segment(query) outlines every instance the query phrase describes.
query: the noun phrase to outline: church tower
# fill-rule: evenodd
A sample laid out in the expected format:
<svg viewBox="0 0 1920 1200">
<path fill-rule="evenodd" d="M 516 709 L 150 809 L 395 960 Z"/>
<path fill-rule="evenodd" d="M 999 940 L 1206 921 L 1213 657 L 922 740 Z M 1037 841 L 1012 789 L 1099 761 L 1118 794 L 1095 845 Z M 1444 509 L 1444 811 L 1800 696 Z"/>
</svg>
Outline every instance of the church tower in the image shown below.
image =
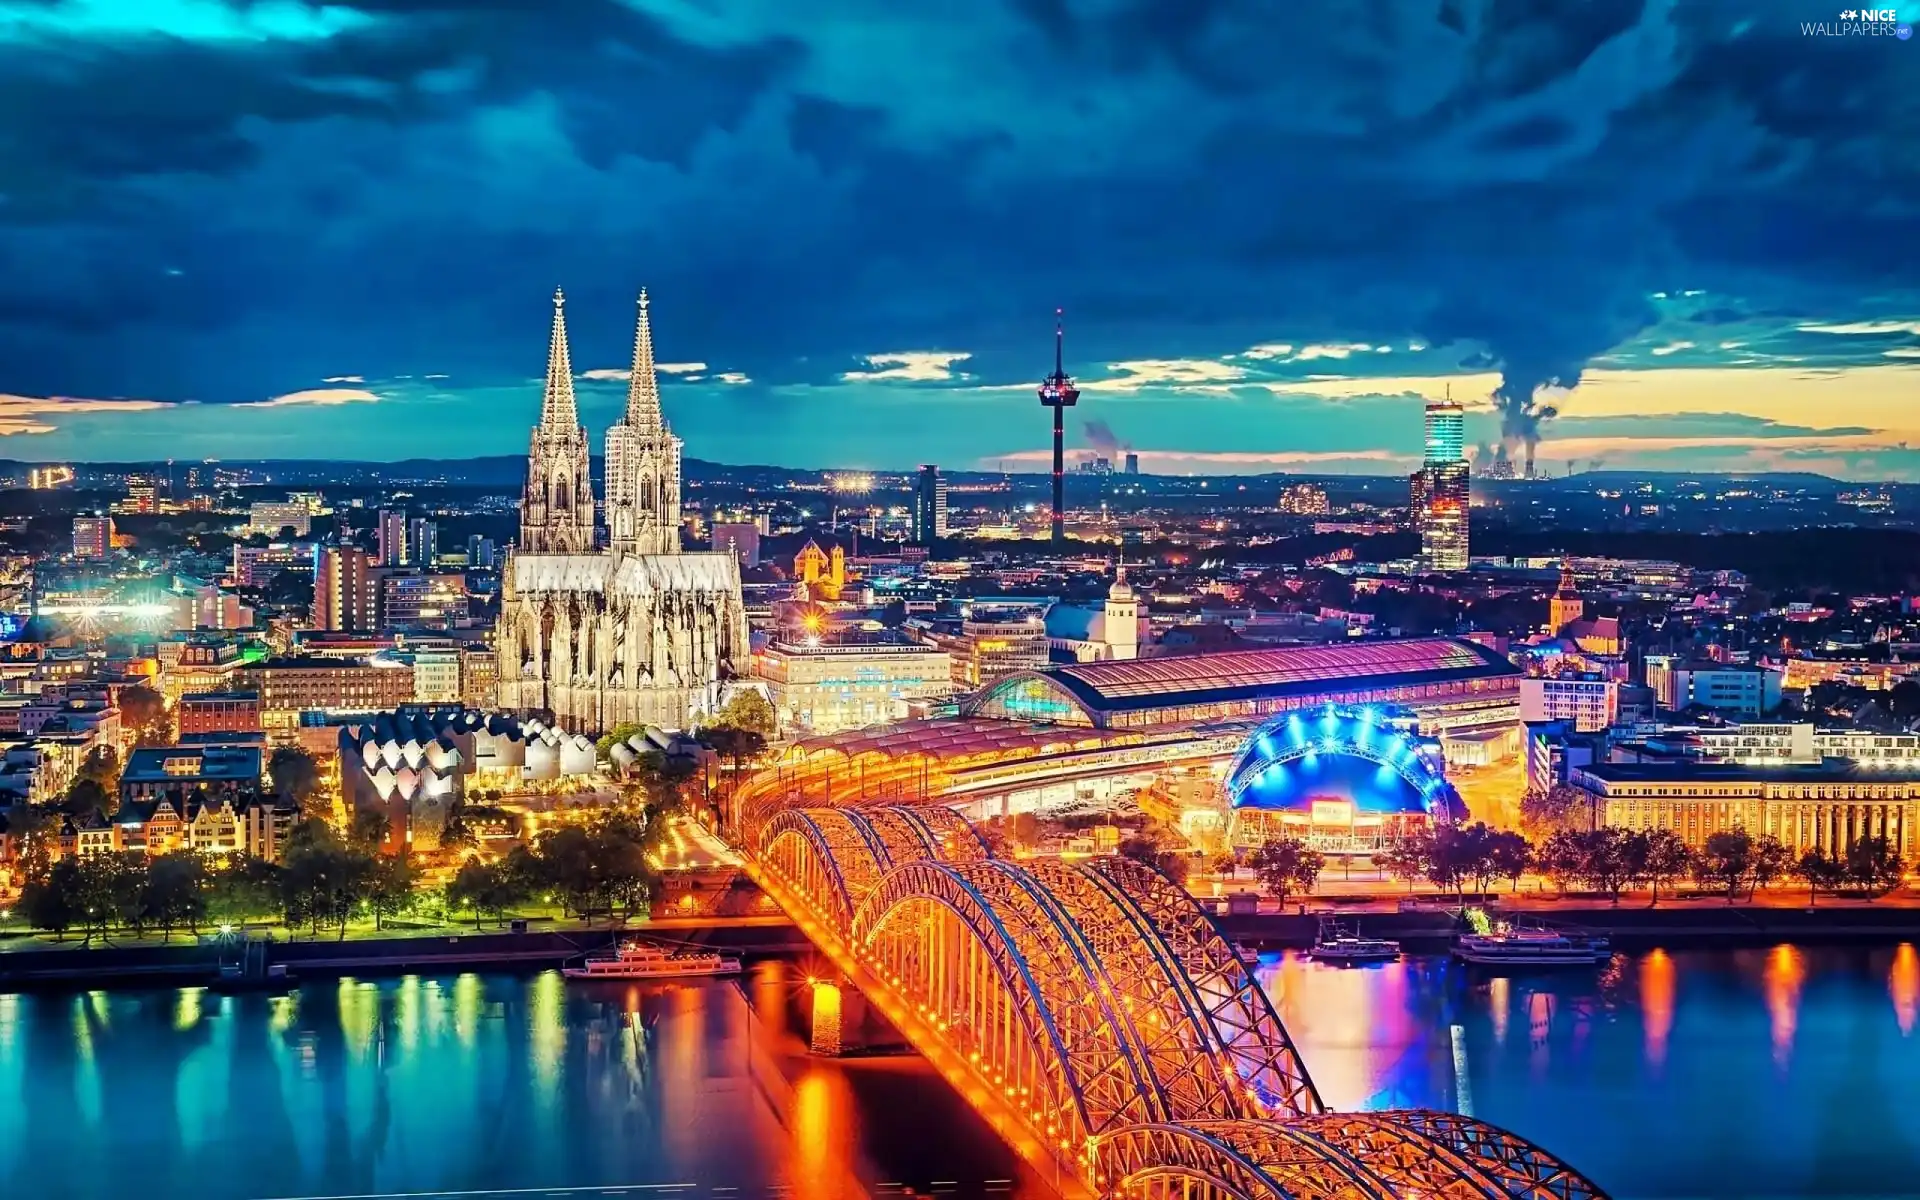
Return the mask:
<svg viewBox="0 0 1920 1200">
<path fill-rule="evenodd" d="M 1123 561 L 1117 568 L 1115 581 L 1111 587 L 1104 605 L 1103 637 L 1109 647 L 1109 656 L 1116 660 L 1132 660 L 1138 656 L 1139 628 L 1138 623 L 1140 610 L 1137 596 L 1127 579 Z"/>
<path fill-rule="evenodd" d="M 648 296 L 643 288 L 638 301 L 638 316 L 626 414 L 609 429 L 606 439 L 606 507 L 611 547 L 617 555 L 680 554 L 680 497 L 682 442 L 669 431 L 662 416 L 650 325 Z"/>
<path fill-rule="evenodd" d="M 1548 632 L 1556 636 L 1562 634 L 1567 627 L 1582 617 L 1584 609 L 1584 601 L 1577 589 L 1574 574 L 1569 564 L 1563 560 L 1558 589 L 1549 602 Z"/>
<path fill-rule="evenodd" d="M 595 550 L 595 515 L 588 444 L 577 412 L 564 315 L 564 295 L 556 288 L 547 373 L 540 422 L 532 434 L 527 477 L 521 505 L 521 523 L 518 551 L 524 554 L 587 554 Z"/>
</svg>

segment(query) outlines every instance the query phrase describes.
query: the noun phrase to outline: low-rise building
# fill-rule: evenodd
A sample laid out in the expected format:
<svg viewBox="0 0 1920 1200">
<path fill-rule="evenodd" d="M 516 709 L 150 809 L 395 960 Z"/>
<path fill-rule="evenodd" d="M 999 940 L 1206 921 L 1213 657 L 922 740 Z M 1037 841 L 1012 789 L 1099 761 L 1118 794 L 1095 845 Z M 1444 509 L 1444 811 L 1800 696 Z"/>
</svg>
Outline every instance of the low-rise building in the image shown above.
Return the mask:
<svg viewBox="0 0 1920 1200">
<path fill-rule="evenodd" d="M 1617 711 L 1617 682 L 1595 676 L 1561 676 L 1557 677 L 1526 677 L 1519 681 L 1521 722 L 1529 723 L 1569 720 L 1577 732 L 1591 732 L 1607 728 L 1615 722 Z"/>
<path fill-rule="evenodd" d="M 954 690 L 951 658 L 935 647 L 890 636 L 851 636 L 830 640 L 775 640 L 754 657 L 754 675 L 765 681 L 782 727 L 812 733 L 824 733 L 904 719 L 910 700 L 942 698 Z"/>
<path fill-rule="evenodd" d="M 1909 862 L 1920 847 L 1915 828 L 1920 819 L 1920 773 L 1898 772 L 1839 761 L 1765 766 L 1674 761 L 1626 763 L 1592 763 L 1570 768 L 1568 783 L 1588 794 L 1595 824 L 1633 830 L 1667 828 L 1697 849 L 1714 833 L 1739 828 L 1754 836 L 1773 835 L 1797 853 L 1813 849 L 1840 854 L 1863 836 L 1885 837 Z"/>
<path fill-rule="evenodd" d="M 187 694 L 182 696 L 177 707 L 178 731 L 183 736 L 194 734 L 260 731 L 262 727 L 260 695 L 250 691 L 224 691 Z"/>
<path fill-rule="evenodd" d="M 274 658 L 251 666 L 239 673 L 239 682 L 260 696 L 262 727 L 275 736 L 291 737 L 302 712 L 378 712 L 411 703 L 414 693 L 414 672 L 398 661 L 358 662 L 327 658 Z"/>
<path fill-rule="evenodd" d="M 1675 713 L 1698 707 L 1733 716 L 1759 717 L 1779 706 L 1783 673 L 1754 665 L 1687 661 L 1668 656 L 1649 656 L 1646 660 L 1646 684 L 1654 690 L 1659 707 Z"/>
</svg>

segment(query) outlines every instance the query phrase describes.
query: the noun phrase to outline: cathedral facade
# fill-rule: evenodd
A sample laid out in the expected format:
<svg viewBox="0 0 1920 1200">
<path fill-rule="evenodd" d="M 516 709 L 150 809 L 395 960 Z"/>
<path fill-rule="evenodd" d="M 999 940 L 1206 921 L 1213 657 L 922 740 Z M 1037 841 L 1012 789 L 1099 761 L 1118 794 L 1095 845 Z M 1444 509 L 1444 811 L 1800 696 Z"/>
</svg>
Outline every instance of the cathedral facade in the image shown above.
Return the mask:
<svg viewBox="0 0 1920 1200">
<path fill-rule="evenodd" d="M 532 433 L 518 544 L 511 550 L 502 578 L 502 609 L 496 633 L 500 704 L 513 711 L 550 714 L 553 723 L 572 733 L 598 733 L 628 721 L 680 730 L 719 705 L 722 683 L 744 667 L 750 651 L 737 562 L 732 553 L 683 553 L 680 546 L 681 441 L 670 432 L 661 413 L 647 297 L 641 294 L 626 414 L 607 433 L 605 463 L 606 548 L 600 547 L 587 438 L 577 412 L 561 294 L 556 292 L 541 420 Z"/>
</svg>

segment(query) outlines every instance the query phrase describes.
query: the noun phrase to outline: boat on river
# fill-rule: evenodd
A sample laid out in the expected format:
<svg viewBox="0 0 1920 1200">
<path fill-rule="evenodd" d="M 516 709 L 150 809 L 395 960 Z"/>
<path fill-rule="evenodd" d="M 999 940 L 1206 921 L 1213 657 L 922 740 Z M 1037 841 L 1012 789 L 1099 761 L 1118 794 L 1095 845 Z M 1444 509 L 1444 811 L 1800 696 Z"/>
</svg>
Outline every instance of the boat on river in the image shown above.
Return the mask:
<svg viewBox="0 0 1920 1200">
<path fill-rule="evenodd" d="M 742 969 L 740 959 L 711 952 L 675 948 L 644 941 L 631 940 L 618 943 L 609 951 L 586 955 L 580 965 L 563 968 L 562 973 L 568 979 L 661 979 L 737 975 Z"/>
<path fill-rule="evenodd" d="M 1322 920 L 1314 945 L 1305 952 L 1305 957 L 1315 961 L 1337 965 L 1357 965 L 1395 960 L 1401 955 L 1401 948 L 1396 941 L 1360 936 L 1358 929 L 1329 918 Z"/>
<path fill-rule="evenodd" d="M 1456 936 L 1451 952 L 1454 957 L 1471 964 L 1509 966 L 1595 966 L 1609 961 L 1612 953 L 1608 938 L 1573 930 L 1558 929 L 1522 918 L 1496 922 L 1477 909 L 1464 914 L 1469 929 Z"/>
</svg>

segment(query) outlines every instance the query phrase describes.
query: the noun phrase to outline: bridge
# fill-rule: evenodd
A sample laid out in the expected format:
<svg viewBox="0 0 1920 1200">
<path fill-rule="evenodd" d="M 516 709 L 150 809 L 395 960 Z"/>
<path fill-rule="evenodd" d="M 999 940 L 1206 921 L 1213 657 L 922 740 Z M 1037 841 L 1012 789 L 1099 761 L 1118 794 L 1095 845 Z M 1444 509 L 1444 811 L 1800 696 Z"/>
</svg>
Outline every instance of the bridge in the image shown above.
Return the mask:
<svg viewBox="0 0 1920 1200">
<path fill-rule="evenodd" d="M 1579 1200 L 1604 1196 L 1591 1182 L 1529 1142 L 1483 1122 L 1439 1111 L 1329 1112 L 1271 1002 L 1209 917 L 1183 889 L 1150 867 L 1121 858 L 1018 863 L 997 859 L 969 823 L 948 807 L 882 807 L 783 810 L 759 826 L 748 870 L 854 987 L 1064 1195 L 1179 1200 L 1360 1200 L 1364 1198 Z M 839 991 L 831 983 L 818 986 L 815 1022 L 838 1015 Z"/>
</svg>

